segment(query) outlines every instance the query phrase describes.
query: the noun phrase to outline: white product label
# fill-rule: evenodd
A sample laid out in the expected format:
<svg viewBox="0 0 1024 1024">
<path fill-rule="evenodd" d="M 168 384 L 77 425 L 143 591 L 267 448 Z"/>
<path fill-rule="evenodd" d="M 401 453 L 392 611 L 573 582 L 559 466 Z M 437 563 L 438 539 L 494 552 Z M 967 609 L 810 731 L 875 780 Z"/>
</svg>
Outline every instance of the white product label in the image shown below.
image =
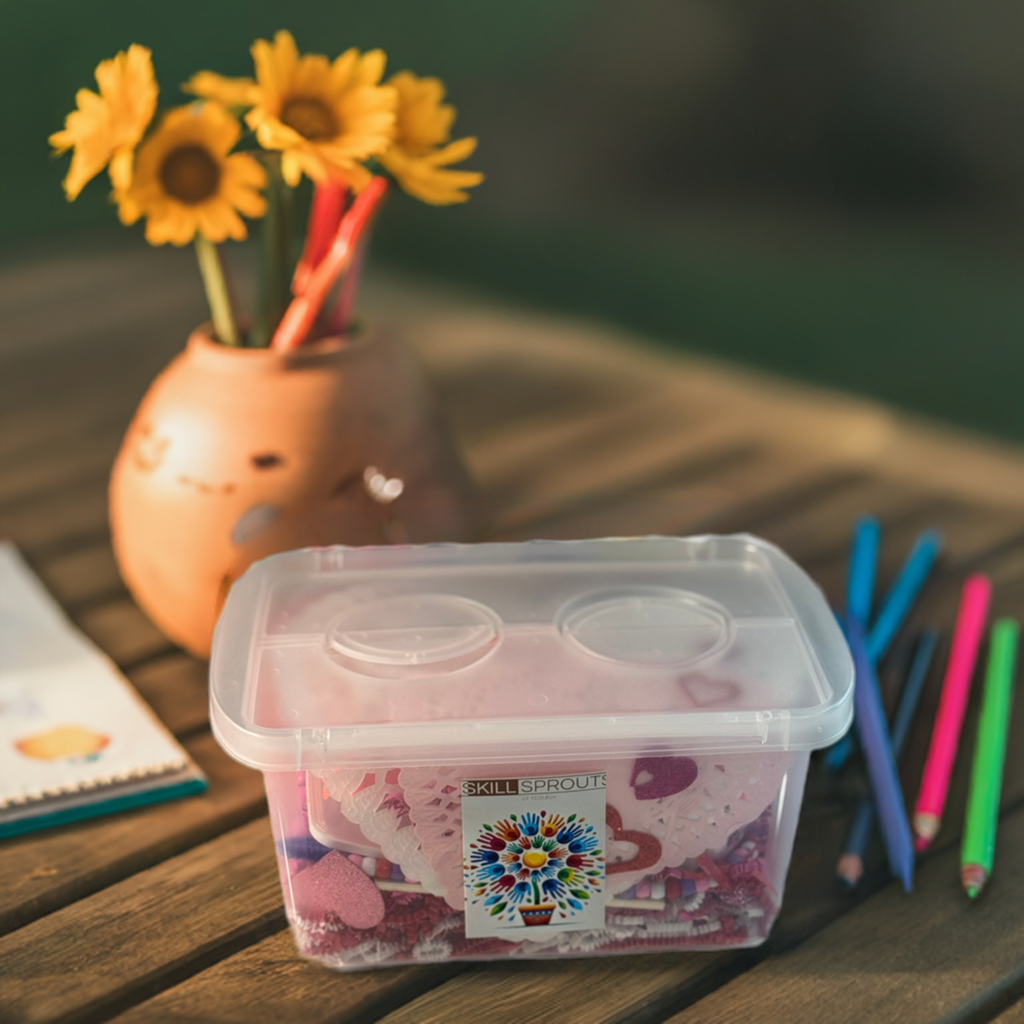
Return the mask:
<svg viewBox="0 0 1024 1024">
<path fill-rule="evenodd" d="M 605 903 L 605 838 L 606 774 L 602 772 L 558 776 L 463 780 L 462 785 L 462 815 L 467 938 L 498 937 L 513 941 L 544 938 L 554 932 L 603 928 Z"/>
</svg>

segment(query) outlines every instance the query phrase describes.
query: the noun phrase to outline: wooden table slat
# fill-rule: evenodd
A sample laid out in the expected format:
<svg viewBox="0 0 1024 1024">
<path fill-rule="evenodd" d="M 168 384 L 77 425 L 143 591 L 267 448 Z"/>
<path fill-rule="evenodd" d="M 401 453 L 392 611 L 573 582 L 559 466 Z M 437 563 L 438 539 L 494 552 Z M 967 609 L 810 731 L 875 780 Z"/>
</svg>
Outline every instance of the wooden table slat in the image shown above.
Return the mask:
<svg viewBox="0 0 1024 1024">
<path fill-rule="evenodd" d="M 18 1022 L 101 1018 L 133 1005 L 232 953 L 286 927 L 268 819 L 262 818 L 124 879 L 32 923 L 0 939 L 0 1004 Z"/>
<path fill-rule="evenodd" d="M 116 1024 L 150 1024 L 156 1022 L 191 1024 L 201 1020 L 215 1020 L 224 1024 L 251 1024 L 255 1021 L 301 1020 L 303 1024 L 340 1024 L 357 1019 L 361 1021 L 378 1020 L 393 1008 L 441 984 L 458 971 L 470 969 L 469 965 L 415 966 L 347 973 L 335 972 L 297 955 L 290 930 L 282 931 L 230 956 L 117 1017 Z"/>
</svg>

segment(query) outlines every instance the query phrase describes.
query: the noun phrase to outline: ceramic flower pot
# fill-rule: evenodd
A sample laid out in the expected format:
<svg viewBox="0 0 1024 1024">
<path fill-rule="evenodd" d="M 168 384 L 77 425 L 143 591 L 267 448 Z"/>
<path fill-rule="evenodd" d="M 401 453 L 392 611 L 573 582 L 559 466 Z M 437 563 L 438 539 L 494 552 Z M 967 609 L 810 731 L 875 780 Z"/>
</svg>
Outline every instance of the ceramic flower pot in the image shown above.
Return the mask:
<svg viewBox="0 0 1024 1024">
<path fill-rule="evenodd" d="M 124 580 L 139 604 L 168 637 L 199 656 L 208 656 L 215 621 L 230 585 L 255 560 L 284 550 L 341 543 L 351 545 L 472 540 L 471 484 L 414 359 L 387 333 L 370 333 L 354 340 L 325 339 L 287 352 L 229 348 L 212 341 L 207 327 L 194 332 L 184 352 L 157 378 L 138 409 L 113 467 L 110 490 L 110 514 L 114 551 Z"/>
</svg>

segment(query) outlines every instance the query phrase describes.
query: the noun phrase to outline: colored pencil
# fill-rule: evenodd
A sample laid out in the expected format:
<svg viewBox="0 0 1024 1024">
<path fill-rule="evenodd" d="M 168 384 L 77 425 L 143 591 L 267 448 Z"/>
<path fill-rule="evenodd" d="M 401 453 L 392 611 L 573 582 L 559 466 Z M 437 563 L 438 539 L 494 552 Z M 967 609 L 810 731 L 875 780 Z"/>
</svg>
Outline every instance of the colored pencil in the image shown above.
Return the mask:
<svg viewBox="0 0 1024 1024">
<path fill-rule="evenodd" d="M 1020 628 L 1016 620 L 1005 618 L 997 621 L 992 631 L 967 808 L 961 855 L 961 880 L 967 896 L 975 899 L 992 873 L 1003 772 L 1012 699 L 1015 665 Z"/>
<path fill-rule="evenodd" d="M 925 631 L 918 644 L 892 725 L 891 738 L 894 757 L 899 757 L 909 731 L 937 644 L 939 631 L 933 628 Z M 870 795 L 866 794 L 860 801 L 851 826 L 844 853 L 837 866 L 837 876 L 852 889 L 857 885 L 863 873 L 864 856 L 872 836 L 875 820 L 875 807 Z"/>
<path fill-rule="evenodd" d="M 854 693 L 855 705 L 855 721 L 860 742 L 865 754 L 872 791 L 878 812 L 891 872 L 901 880 L 906 891 L 911 891 L 914 860 L 913 842 L 886 721 L 880 690 L 873 666 L 868 656 L 860 624 L 854 616 L 847 616 L 847 636 L 854 659 L 856 674 Z"/>
<path fill-rule="evenodd" d="M 974 574 L 965 581 L 963 588 L 940 700 L 914 813 L 914 826 L 918 853 L 927 849 L 940 827 L 951 774 L 957 751 L 972 678 L 991 596 L 991 583 L 983 574 Z"/>
<path fill-rule="evenodd" d="M 911 551 L 886 596 L 874 625 L 868 632 L 866 641 L 869 657 L 875 666 L 887 650 L 894 636 L 906 618 L 934 563 L 941 548 L 941 536 L 937 531 L 929 530 L 919 535 Z M 826 751 L 823 762 L 830 772 L 838 772 L 845 766 L 854 748 L 853 734 L 848 734 Z"/>
<path fill-rule="evenodd" d="M 941 534 L 933 530 L 927 530 L 918 537 L 908 557 L 883 601 L 878 615 L 867 634 L 866 643 L 868 656 L 875 666 L 879 663 L 911 609 L 932 567 L 941 548 Z"/>
<path fill-rule="evenodd" d="M 881 525 L 875 517 L 865 516 L 855 521 L 849 559 L 847 579 L 847 614 L 857 616 L 863 630 L 867 629 L 871 613 Z M 825 751 L 824 760 L 829 771 L 837 771 L 841 769 L 852 752 L 854 744 L 852 733 L 848 733 Z"/>
<path fill-rule="evenodd" d="M 847 613 L 857 617 L 863 629 L 867 628 L 871 611 L 880 534 L 880 526 L 877 518 L 866 516 L 857 520 L 854 527 L 853 541 L 851 546 L 847 588 Z"/>
</svg>

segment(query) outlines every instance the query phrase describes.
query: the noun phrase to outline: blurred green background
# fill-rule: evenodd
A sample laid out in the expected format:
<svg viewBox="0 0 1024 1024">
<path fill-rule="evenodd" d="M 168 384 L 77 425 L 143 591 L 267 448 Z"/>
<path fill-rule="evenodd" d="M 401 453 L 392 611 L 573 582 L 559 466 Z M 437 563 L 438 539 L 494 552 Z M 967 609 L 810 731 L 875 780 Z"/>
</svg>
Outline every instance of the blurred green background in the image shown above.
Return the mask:
<svg viewBox="0 0 1024 1024">
<path fill-rule="evenodd" d="M 45 137 L 61 126 L 78 87 L 94 87 L 94 65 L 135 40 L 153 49 L 163 106 L 184 101 L 176 86 L 200 68 L 249 75 L 251 40 L 288 26 L 303 50 L 334 55 L 351 45 L 386 49 L 391 67 L 442 76 L 459 111 L 457 133 L 479 135 L 481 148 L 468 165 L 489 177 L 464 207 L 436 210 L 399 196 L 389 203 L 374 240 L 375 261 L 468 284 L 518 301 L 620 323 L 667 344 L 876 397 L 915 412 L 1018 441 L 1024 440 L 1024 120 L 1024 6 L 991 0 L 565 0 L 389 0 L 345 5 L 314 0 L 183 0 L 167 5 L 125 0 L 36 0 L 0 6 L 3 151 L 0 256 L 7 263 L 70 245 L 125 238 L 100 180 L 69 206 L 58 187 L 68 161 L 49 158 Z"/>
</svg>

